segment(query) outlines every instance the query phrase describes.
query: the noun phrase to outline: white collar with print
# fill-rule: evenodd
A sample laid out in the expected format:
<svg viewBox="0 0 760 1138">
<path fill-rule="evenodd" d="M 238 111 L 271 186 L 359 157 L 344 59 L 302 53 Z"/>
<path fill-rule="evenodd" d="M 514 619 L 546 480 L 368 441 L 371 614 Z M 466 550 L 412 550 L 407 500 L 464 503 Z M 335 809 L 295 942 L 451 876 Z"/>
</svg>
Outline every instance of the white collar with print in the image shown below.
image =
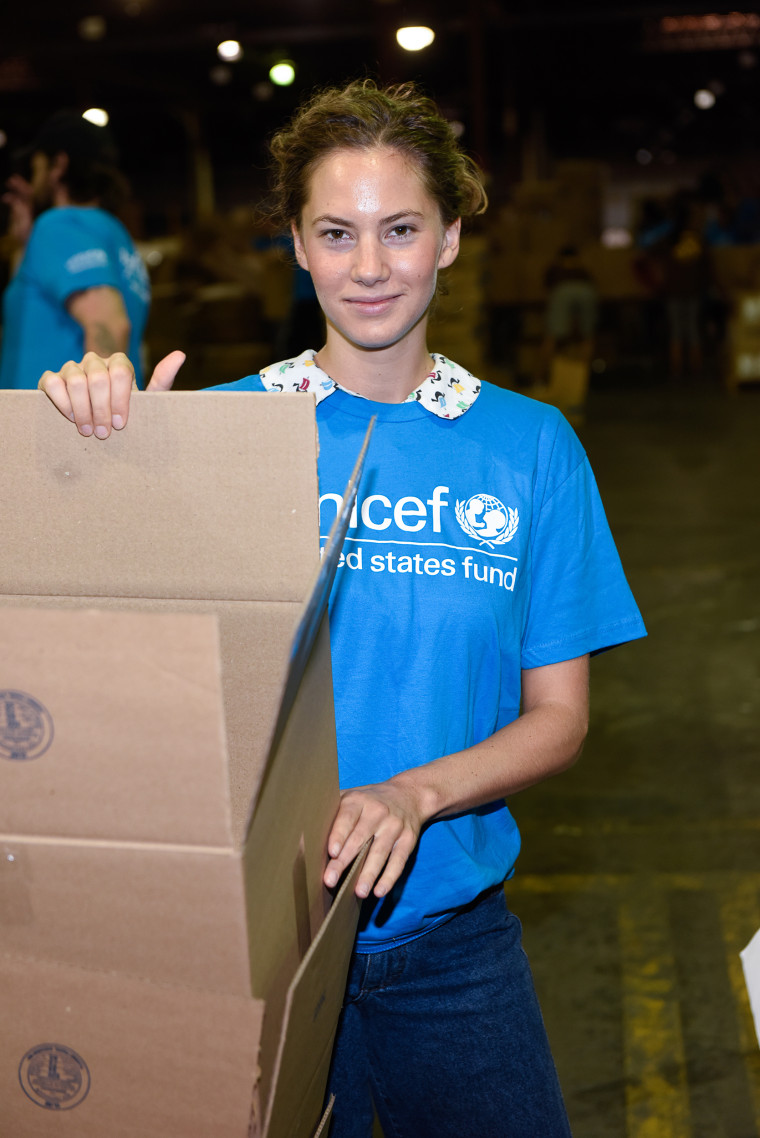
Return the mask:
<svg viewBox="0 0 760 1138">
<path fill-rule="evenodd" d="M 463 415 L 474 403 L 480 391 L 480 382 L 470 373 L 442 355 L 433 353 L 434 367 L 419 387 L 406 398 L 405 403 L 419 402 L 423 408 L 439 418 L 454 419 Z M 267 391 L 311 392 L 319 403 L 337 390 L 362 398 L 329 377 L 315 362 L 316 351 L 309 349 L 295 358 L 270 365 L 260 370 L 261 382 Z"/>
</svg>

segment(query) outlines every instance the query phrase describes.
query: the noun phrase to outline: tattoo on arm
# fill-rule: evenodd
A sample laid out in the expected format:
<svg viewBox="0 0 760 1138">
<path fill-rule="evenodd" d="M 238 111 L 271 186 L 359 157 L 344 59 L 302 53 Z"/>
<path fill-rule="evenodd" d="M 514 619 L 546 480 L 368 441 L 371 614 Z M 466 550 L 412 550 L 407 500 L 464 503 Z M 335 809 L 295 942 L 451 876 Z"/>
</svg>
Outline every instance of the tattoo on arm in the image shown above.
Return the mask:
<svg viewBox="0 0 760 1138">
<path fill-rule="evenodd" d="M 84 331 L 84 350 L 93 352 L 102 357 L 106 358 L 120 351 L 127 351 L 130 332 L 130 324 L 123 297 L 116 289 L 109 286 L 98 286 L 72 294 L 66 302 L 66 306 L 72 318 L 80 324 Z"/>
<path fill-rule="evenodd" d="M 97 323 L 91 326 L 86 337 L 87 342 L 85 348 L 105 358 L 121 350 L 123 346 L 108 326 L 103 323 Z"/>
</svg>

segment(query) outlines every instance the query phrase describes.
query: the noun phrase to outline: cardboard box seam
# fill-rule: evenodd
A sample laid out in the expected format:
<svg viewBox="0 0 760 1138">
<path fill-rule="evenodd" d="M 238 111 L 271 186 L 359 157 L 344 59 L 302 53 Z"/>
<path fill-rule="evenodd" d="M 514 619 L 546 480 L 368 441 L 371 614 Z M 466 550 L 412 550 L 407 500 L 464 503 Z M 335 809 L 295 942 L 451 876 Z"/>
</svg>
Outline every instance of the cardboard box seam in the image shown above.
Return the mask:
<svg viewBox="0 0 760 1138">
<path fill-rule="evenodd" d="M 206 854 L 214 856 L 242 856 L 242 849 L 234 845 L 218 846 L 126 840 L 115 840 L 88 838 L 74 838 L 67 835 L 56 836 L 52 835 L 0 833 L 0 843 L 4 845 L 55 846 L 91 849 L 115 849 L 120 851 L 180 853 L 185 854 Z"/>
<path fill-rule="evenodd" d="M 237 993 L 193 986 L 183 982 L 168 983 L 134 972 L 101 968 L 88 964 L 87 967 L 52 960 L 48 958 L 22 953 L 17 954 L 6 950 L 0 950 L 0 961 L 42 966 L 47 971 L 55 971 L 59 973 L 74 972 L 83 976 L 92 975 L 135 981 L 159 989 L 169 991 L 200 993 L 222 1000 L 228 1000 L 259 1003 L 267 1003 L 264 998 L 250 994 Z"/>
<path fill-rule="evenodd" d="M 259 596 L 222 594 L 205 597 L 200 597 L 192 595 L 178 596 L 162 594 L 134 593 L 123 591 L 118 594 L 118 599 L 133 602 L 148 602 L 175 603 L 179 606 L 198 604 L 262 605 L 279 604 L 300 608 L 303 598 L 291 596 L 268 596 L 264 598 Z M 98 593 L 90 592 L 84 595 L 79 592 L 65 592 L 60 589 L 56 592 L 46 592 L 40 591 L 19 593 L 4 589 L 1 596 L 18 601 L 21 605 L 25 601 L 35 602 L 41 600 L 59 601 L 61 597 L 94 602 L 80 609 L 83 613 L 92 610 L 99 611 L 97 602 L 101 600 L 112 600 L 115 594 L 107 592 Z"/>
</svg>

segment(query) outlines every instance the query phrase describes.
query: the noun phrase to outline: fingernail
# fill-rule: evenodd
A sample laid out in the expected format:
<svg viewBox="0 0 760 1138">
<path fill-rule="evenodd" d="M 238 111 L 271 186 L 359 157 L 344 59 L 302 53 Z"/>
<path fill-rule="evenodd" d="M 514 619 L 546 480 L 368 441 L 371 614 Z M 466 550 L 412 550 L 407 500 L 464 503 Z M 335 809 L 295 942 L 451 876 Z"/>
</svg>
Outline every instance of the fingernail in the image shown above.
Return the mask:
<svg viewBox="0 0 760 1138">
<path fill-rule="evenodd" d="M 356 892 L 358 896 L 366 898 L 369 892 L 368 888 L 365 884 L 361 884 L 357 887 Z"/>
<path fill-rule="evenodd" d="M 325 875 L 325 882 L 328 887 L 333 887 L 337 882 L 338 878 L 337 874 L 333 870 Z"/>
<path fill-rule="evenodd" d="M 89 424 L 85 424 L 80 427 L 80 433 L 85 436 L 91 435 L 93 430 L 92 426 Z"/>
<path fill-rule="evenodd" d="M 114 414 L 112 417 L 112 424 L 113 428 L 118 430 L 122 429 L 124 425 L 124 421 L 122 416 L 118 414 Z"/>
<path fill-rule="evenodd" d="M 95 436 L 100 439 L 105 439 L 108 435 L 108 429 L 104 426 L 99 426 L 95 428 Z"/>
</svg>

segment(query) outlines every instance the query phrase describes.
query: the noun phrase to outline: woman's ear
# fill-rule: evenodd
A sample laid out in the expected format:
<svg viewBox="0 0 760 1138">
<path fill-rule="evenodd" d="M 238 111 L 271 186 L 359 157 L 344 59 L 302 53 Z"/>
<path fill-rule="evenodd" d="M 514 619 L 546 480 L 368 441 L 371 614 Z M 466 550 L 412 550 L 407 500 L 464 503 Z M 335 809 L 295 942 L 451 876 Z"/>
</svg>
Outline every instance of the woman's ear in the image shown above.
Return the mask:
<svg viewBox="0 0 760 1138">
<path fill-rule="evenodd" d="M 443 244 L 438 262 L 438 268 L 442 269 L 451 265 L 457 257 L 460 245 L 461 223 L 461 219 L 459 217 L 445 229 Z"/>
<path fill-rule="evenodd" d="M 300 267 L 305 270 L 309 271 L 306 255 L 302 239 L 298 228 L 295 222 L 291 222 L 291 231 L 296 259 Z"/>
</svg>

